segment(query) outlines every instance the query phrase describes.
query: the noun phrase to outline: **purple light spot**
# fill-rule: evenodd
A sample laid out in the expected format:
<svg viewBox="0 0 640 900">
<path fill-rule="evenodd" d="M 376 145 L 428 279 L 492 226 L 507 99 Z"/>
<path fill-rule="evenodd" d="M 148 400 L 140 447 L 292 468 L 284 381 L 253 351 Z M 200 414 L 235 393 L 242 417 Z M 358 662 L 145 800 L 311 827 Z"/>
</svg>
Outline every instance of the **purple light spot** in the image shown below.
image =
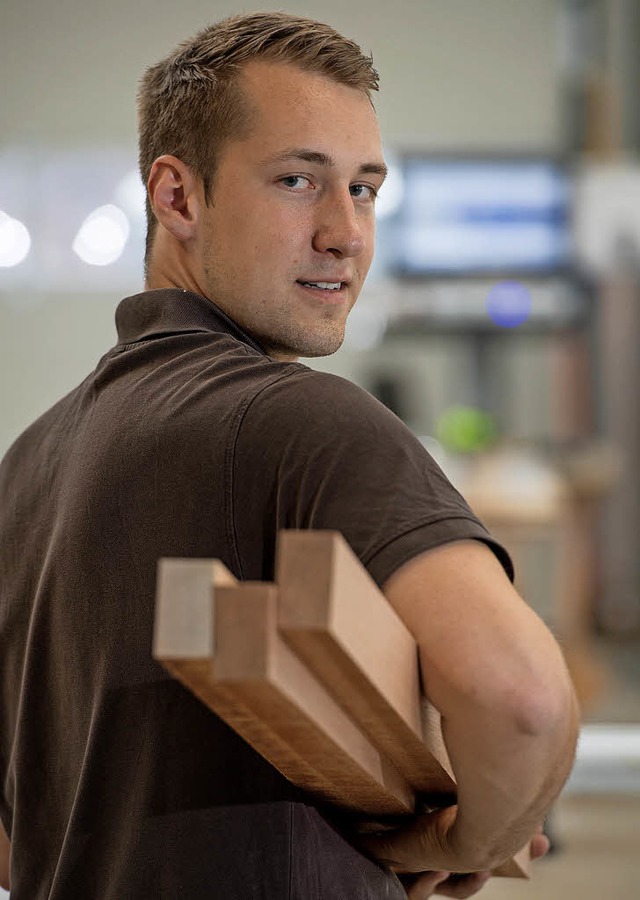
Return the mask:
<svg viewBox="0 0 640 900">
<path fill-rule="evenodd" d="M 496 284 L 489 292 L 486 303 L 488 315 L 494 323 L 501 327 L 508 328 L 517 327 L 526 321 L 531 315 L 532 301 L 530 291 L 522 284 L 515 281 L 504 281 Z"/>
</svg>

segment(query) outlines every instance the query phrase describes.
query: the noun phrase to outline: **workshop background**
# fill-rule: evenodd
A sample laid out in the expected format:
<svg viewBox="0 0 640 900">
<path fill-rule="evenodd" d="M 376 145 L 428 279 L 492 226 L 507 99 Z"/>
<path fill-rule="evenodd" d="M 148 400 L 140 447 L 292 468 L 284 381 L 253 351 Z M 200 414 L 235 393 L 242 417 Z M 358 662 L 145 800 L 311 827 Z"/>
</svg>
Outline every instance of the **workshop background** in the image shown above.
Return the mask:
<svg viewBox="0 0 640 900">
<path fill-rule="evenodd" d="M 636 0 L 394 0 L 288 0 L 286 10 L 325 20 L 372 52 L 381 77 L 381 93 L 375 98 L 391 172 L 378 206 L 377 260 L 349 322 L 344 346 L 335 356 L 308 363 L 362 384 L 404 419 L 515 557 L 519 589 L 561 640 L 581 699 L 584 723 L 575 771 L 550 821 L 555 852 L 536 865 L 532 882 L 493 881 L 482 891 L 485 898 L 635 898 L 640 867 L 640 519 L 640 349 L 640 2 Z M 143 69 L 207 23 L 253 7 L 219 0 L 110 0 L 1 0 L 0 16 L 0 456 L 31 421 L 82 379 L 114 340 L 113 312 L 121 297 L 143 289 L 144 193 L 136 173 L 135 90 Z M 284 8 L 264 0 L 255 8 Z"/>
</svg>

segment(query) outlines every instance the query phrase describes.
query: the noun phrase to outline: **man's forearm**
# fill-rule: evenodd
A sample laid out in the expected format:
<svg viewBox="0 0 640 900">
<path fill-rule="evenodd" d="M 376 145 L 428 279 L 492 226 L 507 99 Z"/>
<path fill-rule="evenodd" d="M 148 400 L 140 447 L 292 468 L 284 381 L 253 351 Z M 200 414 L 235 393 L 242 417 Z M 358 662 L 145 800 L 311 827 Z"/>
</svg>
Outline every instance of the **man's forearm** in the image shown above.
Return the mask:
<svg viewBox="0 0 640 900">
<path fill-rule="evenodd" d="M 425 695 L 442 714 L 442 729 L 457 784 L 458 805 L 455 810 L 425 818 L 379 842 L 383 857 L 411 867 L 406 870 L 434 869 L 459 872 L 494 868 L 527 843 L 563 786 L 573 762 L 578 729 L 577 702 L 559 646 L 543 622 L 516 593 L 492 553 L 477 542 L 460 542 L 430 551 L 403 567 L 385 585 L 385 594 L 418 642 Z"/>
<path fill-rule="evenodd" d="M 487 709 L 471 702 L 466 711 L 443 721 L 443 732 L 458 784 L 458 812 L 450 834 L 452 850 L 467 869 L 480 870 L 493 868 L 524 846 L 546 814 L 565 782 L 574 760 L 578 718 L 577 709 L 571 686 L 568 682 L 564 697 L 556 696 L 545 710 L 540 706 L 532 716 L 524 703 L 520 713 L 506 704 L 501 708 Z"/>
<path fill-rule="evenodd" d="M 525 689 L 487 694 L 485 684 L 467 692 L 451 694 L 447 686 L 439 685 L 432 668 L 422 676 L 433 683 L 429 696 L 444 711 L 442 729 L 457 783 L 457 805 L 415 819 L 413 823 L 365 841 L 365 848 L 401 873 L 440 870 L 454 872 L 485 872 L 497 868 L 531 840 L 566 780 L 574 758 L 578 726 L 578 712 L 574 692 L 559 652 L 552 641 L 549 647 L 552 656 L 557 655 L 555 671 L 549 672 L 546 689 L 534 679 L 515 681 Z"/>
</svg>

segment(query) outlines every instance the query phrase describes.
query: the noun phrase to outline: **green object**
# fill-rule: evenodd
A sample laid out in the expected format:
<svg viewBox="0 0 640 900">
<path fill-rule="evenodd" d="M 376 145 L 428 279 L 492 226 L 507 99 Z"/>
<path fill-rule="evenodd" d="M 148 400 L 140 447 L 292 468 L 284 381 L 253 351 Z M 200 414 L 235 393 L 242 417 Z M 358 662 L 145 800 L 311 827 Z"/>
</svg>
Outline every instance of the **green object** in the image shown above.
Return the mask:
<svg viewBox="0 0 640 900">
<path fill-rule="evenodd" d="M 478 408 L 462 406 L 453 406 L 444 411 L 437 423 L 437 438 L 447 450 L 466 454 L 479 452 L 488 448 L 495 440 L 497 436 L 497 429 L 493 418 L 486 412 Z"/>
</svg>

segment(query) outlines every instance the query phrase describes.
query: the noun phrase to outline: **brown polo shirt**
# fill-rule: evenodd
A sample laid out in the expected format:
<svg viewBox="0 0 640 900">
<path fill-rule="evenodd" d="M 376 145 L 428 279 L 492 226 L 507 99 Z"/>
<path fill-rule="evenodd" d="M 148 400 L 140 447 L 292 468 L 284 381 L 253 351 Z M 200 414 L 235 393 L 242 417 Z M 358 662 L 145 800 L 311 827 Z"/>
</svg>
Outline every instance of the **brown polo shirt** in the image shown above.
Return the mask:
<svg viewBox="0 0 640 900">
<path fill-rule="evenodd" d="M 508 560 L 407 427 L 370 395 L 347 381 L 295 363 L 277 363 L 207 299 L 179 290 L 158 290 L 124 299 L 117 309 L 118 344 L 99 361 L 95 371 L 20 436 L 0 465 L 0 732 L 1 818 L 12 839 L 12 900 L 154 900 L 158 898 L 193 900 L 281 900 L 399 898 L 405 895 L 396 878 L 357 852 L 335 827 L 340 813 L 317 808 L 151 659 L 156 562 L 162 556 L 219 558 L 240 579 L 272 580 L 276 534 L 281 527 L 340 530 L 378 584 L 414 555 L 450 540 L 473 538 L 489 543 L 510 573 Z"/>
</svg>

